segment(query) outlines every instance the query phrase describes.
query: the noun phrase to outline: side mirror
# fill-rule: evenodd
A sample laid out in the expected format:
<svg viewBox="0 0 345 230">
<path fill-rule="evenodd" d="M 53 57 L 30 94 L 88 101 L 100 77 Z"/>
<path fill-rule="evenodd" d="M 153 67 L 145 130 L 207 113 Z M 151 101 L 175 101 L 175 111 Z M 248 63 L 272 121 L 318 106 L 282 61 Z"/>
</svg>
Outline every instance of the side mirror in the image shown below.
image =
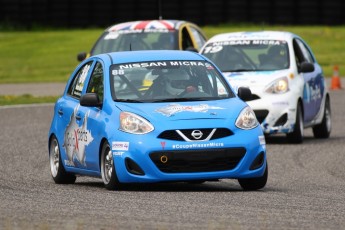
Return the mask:
<svg viewBox="0 0 345 230">
<path fill-rule="evenodd" d="M 77 55 L 77 60 L 81 62 L 82 61 L 87 57 L 87 53 L 86 52 L 82 52 Z"/>
<path fill-rule="evenodd" d="M 95 93 L 87 93 L 83 95 L 82 95 L 80 99 L 80 105 L 87 107 L 100 107 L 102 104 L 97 94 Z"/>
<path fill-rule="evenodd" d="M 314 64 L 312 63 L 307 62 L 303 62 L 299 68 L 299 72 L 304 73 L 308 73 L 313 72 L 315 68 L 314 69 Z"/>
<path fill-rule="evenodd" d="M 238 97 L 244 101 L 248 101 L 251 100 L 252 96 L 251 90 L 249 88 L 245 87 L 242 87 L 238 88 Z"/>
</svg>

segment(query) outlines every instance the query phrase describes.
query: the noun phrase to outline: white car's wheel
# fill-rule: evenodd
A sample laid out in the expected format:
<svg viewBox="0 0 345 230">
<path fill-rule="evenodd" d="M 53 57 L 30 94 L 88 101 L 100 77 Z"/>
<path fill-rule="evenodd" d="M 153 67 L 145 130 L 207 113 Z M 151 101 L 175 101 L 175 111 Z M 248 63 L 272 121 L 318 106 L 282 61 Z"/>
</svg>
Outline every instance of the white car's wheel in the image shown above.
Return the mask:
<svg viewBox="0 0 345 230">
<path fill-rule="evenodd" d="M 327 138 L 330 136 L 332 124 L 331 123 L 331 111 L 330 100 L 328 96 L 326 99 L 323 117 L 322 121 L 320 124 L 313 127 L 313 133 L 315 138 Z"/>
<path fill-rule="evenodd" d="M 296 111 L 296 120 L 293 132 L 287 134 L 288 141 L 291 143 L 301 143 L 303 142 L 304 130 L 304 125 L 303 116 L 302 107 L 301 103 L 298 103 Z"/>
<path fill-rule="evenodd" d="M 75 182 L 76 178 L 77 177 L 73 174 L 69 173 L 66 172 L 62 163 L 60 152 L 59 144 L 55 136 L 53 136 L 50 141 L 49 156 L 50 165 L 51 173 L 53 180 L 58 184 L 70 184 Z"/>
<path fill-rule="evenodd" d="M 106 188 L 106 189 L 111 190 L 119 189 L 122 187 L 120 182 L 118 180 L 116 173 L 114 164 L 113 155 L 109 145 L 106 141 L 103 145 L 101 152 L 101 173 L 103 182 Z"/>
</svg>

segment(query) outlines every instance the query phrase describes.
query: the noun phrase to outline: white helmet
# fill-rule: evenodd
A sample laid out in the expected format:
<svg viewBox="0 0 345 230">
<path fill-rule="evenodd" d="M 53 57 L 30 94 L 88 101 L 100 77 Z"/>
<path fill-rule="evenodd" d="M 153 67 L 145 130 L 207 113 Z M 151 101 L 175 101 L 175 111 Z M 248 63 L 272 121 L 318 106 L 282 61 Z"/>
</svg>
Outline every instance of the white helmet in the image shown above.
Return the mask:
<svg viewBox="0 0 345 230">
<path fill-rule="evenodd" d="M 190 76 L 185 71 L 176 69 L 172 69 L 174 70 L 169 70 L 169 72 L 164 75 L 165 83 L 165 88 L 168 93 L 172 95 L 176 95 L 180 94 L 185 91 L 186 87 L 190 85 Z"/>
</svg>

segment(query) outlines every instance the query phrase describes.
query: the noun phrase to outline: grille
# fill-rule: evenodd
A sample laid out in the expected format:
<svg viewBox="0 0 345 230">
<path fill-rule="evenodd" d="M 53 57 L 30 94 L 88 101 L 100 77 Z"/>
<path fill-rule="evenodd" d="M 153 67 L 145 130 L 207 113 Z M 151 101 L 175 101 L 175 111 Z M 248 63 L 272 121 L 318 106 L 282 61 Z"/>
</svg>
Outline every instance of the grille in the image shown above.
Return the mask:
<svg viewBox="0 0 345 230">
<path fill-rule="evenodd" d="M 191 135 L 194 130 L 200 130 L 203 134 L 202 138 L 198 139 L 199 141 L 201 140 L 205 140 L 211 133 L 213 129 L 209 128 L 210 129 L 182 129 L 180 130 L 183 134 L 186 137 L 190 140 L 193 141 L 197 140 Z M 158 138 L 170 140 L 179 141 L 185 141 L 182 136 L 180 136 L 176 130 L 167 130 L 158 135 Z M 222 138 L 233 135 L 232 131 L 226 128 L 217 128 L 210 139 L 211 140 Z"/>
<path fill-rule="evenodd" d="M 181 173 L 204 172 L 208 172 L 228 170 L 234 169 L 243 157 L 246 151 L 245 148 L 227 148 L 225 149 L 211 149 L 175 151 L 163 151 L 153 152 L 149 155 L 151 159 L 160 171 L 167 173 Z"/>
<path fill-rule="evenodd" d="M 261 124 L 265 119 L 268 114 L 268 110 L 254 110 L 254 112 L 259 123 Z"/>
<path fill-rule="evenodd" d="M 288 113 L 284 113 L 276 122 L 274 125 L 275 126 L 280 126 L 284 125 L 287 121 L 287 117 L 288 119 L 287 114 Z"/>
</svg>

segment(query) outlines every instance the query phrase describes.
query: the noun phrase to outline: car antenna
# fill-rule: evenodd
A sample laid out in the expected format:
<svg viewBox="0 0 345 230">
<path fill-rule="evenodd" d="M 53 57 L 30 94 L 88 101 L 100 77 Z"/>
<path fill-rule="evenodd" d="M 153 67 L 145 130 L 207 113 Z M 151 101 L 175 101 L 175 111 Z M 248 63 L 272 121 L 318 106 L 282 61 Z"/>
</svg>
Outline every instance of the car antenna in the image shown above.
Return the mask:
<svg viewBox="0 0 345 230">
<path fill-rule="evenodd" d="M 161 0 L 158 0 L 158 9 L 159 13 L 158 11 L 159 15 L 159 20 L 162 20 L 163 19 L 162 14 L 161 4 Z"/>
</svg>

